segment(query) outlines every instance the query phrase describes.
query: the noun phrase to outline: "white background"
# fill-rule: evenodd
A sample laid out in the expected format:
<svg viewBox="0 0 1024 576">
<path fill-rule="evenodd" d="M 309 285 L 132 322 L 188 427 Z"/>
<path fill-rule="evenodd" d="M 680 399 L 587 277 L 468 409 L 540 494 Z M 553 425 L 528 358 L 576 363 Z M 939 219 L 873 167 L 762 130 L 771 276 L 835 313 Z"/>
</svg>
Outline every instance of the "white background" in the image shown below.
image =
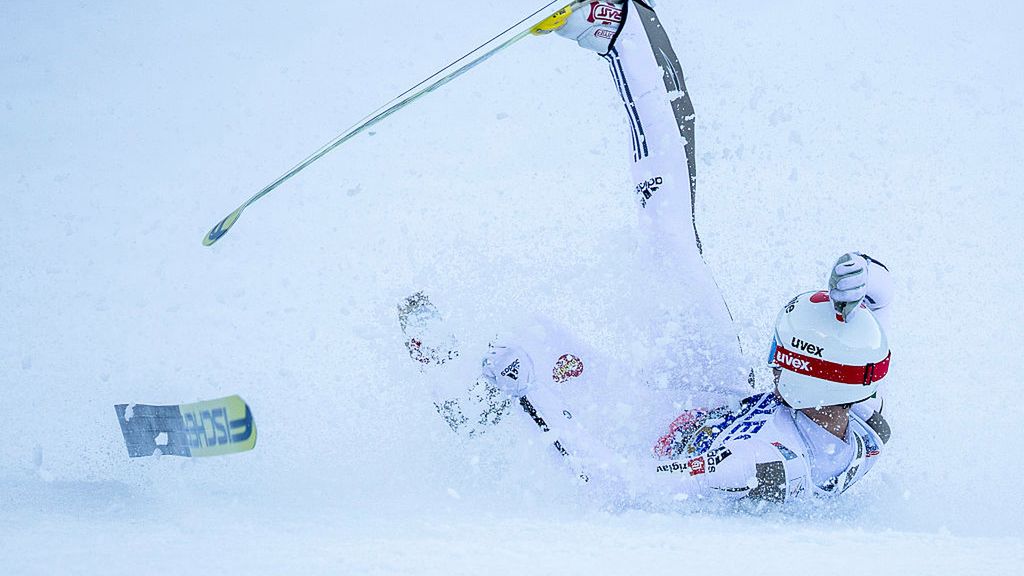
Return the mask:
<svg viewBox="0 0 1024 576">
<path fill-rule="evenodd" d="M 4 574 L 128 574 L 212 570 L 258 574 L 429 573 L 663 573 L 702 569 L 728 573 L 783 573 L 802 565 L 883 573 L 1009 573 L 1022 559 L 1020 418 L 1022 293 L 1021 220 L 1024 12 L 1016 2 L 662 2 L 658 10 L 681 58 L 697 113 L 698 216 L 707 259 L 732 308 L 752 362 L 762 362 L 770 321 L 791 294 L 823 285 L 828 264 L 844 250 L 860 249 L 887 263 L 899 283 L 888 408 L 895 435 L 887 458 L 837 504 L 758 512 L 612 511 L 577 488 L 555 458 L 508 426 L 474 442 L 461 442 L 437 416 L 404 353 L 394 317 L 395 302 L 422 287 L 445 296 L 468 330 L 485 330 L 516 310 L 540 310 L 599 340 L 616 294 L 642 293 L 643 280 L 615 273 L 635 231 L 627 124 L 602 60 L 559 38 L 529 39 L 330 155 L 257 204 L 212 250 L 199 243 L 208 229 L 251 194 L 366 113 L 537 7 L 526 0 L 489 4 L 458 2 L 7 2 L 0 3 L 0 571 Z M 255 452 L 205 460 L 127 459 L 112 406 L 120 402 L 180 403 L 239 393 L 252 405 L 261 435 Z"/>
</svg>

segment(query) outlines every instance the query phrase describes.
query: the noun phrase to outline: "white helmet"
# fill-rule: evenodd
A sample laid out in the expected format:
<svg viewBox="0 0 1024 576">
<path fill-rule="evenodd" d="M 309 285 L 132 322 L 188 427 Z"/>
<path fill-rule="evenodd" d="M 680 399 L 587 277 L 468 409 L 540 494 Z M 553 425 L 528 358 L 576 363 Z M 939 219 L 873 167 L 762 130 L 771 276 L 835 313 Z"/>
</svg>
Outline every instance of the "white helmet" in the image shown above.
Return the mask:
<svg viewBox="0 0 1024 576">
<path fill-rule="evenodd" d="M 776 323 L 769 363 L 782 371 L 778 384 L 778 392 L 793 409 L 837 405 L 860 402 L 872 396 L 887 372 L 891 355 L 885 333 L 870 311 L 864 308 L 844 319 L 837 313 L 826 291 L 801 294 L 792 299 L 779 313 Z"/>
</svg>

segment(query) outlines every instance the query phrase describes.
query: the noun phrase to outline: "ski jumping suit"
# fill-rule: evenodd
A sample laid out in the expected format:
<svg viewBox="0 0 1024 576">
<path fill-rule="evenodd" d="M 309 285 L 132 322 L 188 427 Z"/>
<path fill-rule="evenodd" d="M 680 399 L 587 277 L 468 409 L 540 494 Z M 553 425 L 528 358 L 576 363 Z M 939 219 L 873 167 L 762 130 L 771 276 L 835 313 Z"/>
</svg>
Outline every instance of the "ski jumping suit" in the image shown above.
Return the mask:
<svg viewBox="0 0 1024 576">
<path fill-rule="evenodd" d="M 607 487 L 645 501 L 716 496 L 728 499 L 754 498 L 779 502 L 801 494 L 835 495 L 846 490 L 872 467 L 889 438 L 889 426 L 881 415 L 881 400 L 872 399 L 853 406 L 846 436 L 842 441 L 769 392 L 753 395 L 730 314 L 704 260 L 695 217 L 696 179 L 695 168 L 694 111 L 675 52 L 654 11 L 640 0 L 629 0 L 622 9 L 623 22 L 606 55 L 616 90 L 624 103 L 632 144 L 631 169 L 643 236 L 641 253 L 651 269 L 679 291 L 672 317 L 654 315 L 652 323 L 683 325 L 683 329 L 656 340 L 680 368 L 668 382 L 644 382 L 549 322 L 537 322 L 508 338 L 525 353 L 498 367 L 501 374 L 532 372 L 533 383 L 520 403 L 561 453 L 594 488 Z M 478 418 L 468 418 L 440 402 L 437 407 L 453 427 L 497 422 L 499 410 L 488 409 Z M 493 407 L 494 390 L 481 387 L 477 381 L 476 398 Z M 871 281 L 888 282 L 887 270 L 873 267 Z"/>
<path fill-rule="evenodd" d="M 641 1 L 625 2 L 622 27 L 604 57 L 608 61 L 615 87 L 624 104 L 632 143 L 632 172 L 646 259 L 679 285 L 690 325 L 699 327 L 696 341 L 670 343 L 681 351 L 697 349 L 702 363 L 696 370 L 704 380 L 683 383 L 687 390 L 674 390 L 677 405 L 696 407 L 680 415 L 654 447 L 655 458 L 632 459 L 627 468 L 608 472 L 637 497 L 648 500 L 687 497 L 755 498 L 779 502 L 803 494 L 834 495 L 845 491 L 873 466 L 890 436 L 889 426 L 881 414 L 881 399 L 873 399 L 853 406 L 845 439 L 840 440 L 799 411 L 789 408 L 772 392 L 750 395 L 731 316 L 704 261 L 695 216 L 696 186 L 693 109 L 677 56 L 655 12 Z M 582 470 L 609 469 L 608 447 L 626 448 L 591 427 L 601 425 L 590 419 L 570 425 L 558 412 L 574 399 L 567 387 L 608 390 L 599 380 L 615 379 L 614 370 L 601 369 L 602 358 L 556 328 L 539 325 L 521 344 L 532 360 L 537 383 L 528 394 L 531 402 L 563 441 L 563 448 L 575 455 Z M 590 396 L 576 405 L 621 405 L 622 389 L 613 398 Z M 889 282 L 887 270 L 878 265 L 872 269 L 872 282 Z M 876 317 L 883 322 L 889 314 L 880 310 Z M 715 407 L 731 398 L 734 404 Z"/>
</svg>

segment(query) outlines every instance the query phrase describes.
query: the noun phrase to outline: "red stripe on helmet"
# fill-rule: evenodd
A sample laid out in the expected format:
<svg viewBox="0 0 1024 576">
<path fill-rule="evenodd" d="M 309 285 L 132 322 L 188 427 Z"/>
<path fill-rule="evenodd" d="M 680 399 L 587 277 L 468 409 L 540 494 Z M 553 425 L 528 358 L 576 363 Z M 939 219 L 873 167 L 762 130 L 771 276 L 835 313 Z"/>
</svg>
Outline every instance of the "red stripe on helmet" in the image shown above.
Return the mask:
<svg viewBox="0 0 1024 576">
<path fill-rule="evenodd" d="M 828 292 L 824 291 L 820 291 L 810 296 L 809 300 L 813 303 L 824 303 L 830 301 L 830 297 Z"/>
<path fill-rule="evenodd" d="M 836 383 L 862 385 L 867 385 L 880 380 L 886 376 L 891 356 L 891 351 L 881 362 L 864 365 L 848 365 L 832 362 L 798 353 L 778 346 L 775 353 L 774 362 L 783 369 Z"/>
</svg>

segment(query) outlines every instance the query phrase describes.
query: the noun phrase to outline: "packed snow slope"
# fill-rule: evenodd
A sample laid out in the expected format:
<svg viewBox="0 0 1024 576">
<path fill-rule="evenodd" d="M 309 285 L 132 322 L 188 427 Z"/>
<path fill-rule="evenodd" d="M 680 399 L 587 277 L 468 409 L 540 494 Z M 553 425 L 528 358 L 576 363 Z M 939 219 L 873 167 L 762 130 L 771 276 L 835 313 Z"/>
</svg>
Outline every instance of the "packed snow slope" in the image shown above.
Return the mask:
<svg viewBox="0 0 1024 576">
<path fill-rule="evenodd" d="M 196 569 L 266 574 L 515 573 L 790 573 L 798 566 L 888 574 L 1008 574 L 1022 562 L 1020 416 L 1022 295 L 1023 8 L 1016 2 L 660 2 L 660 12 L 680 55 L 697 112 L 699 172 L 698 218 L 708 261 L 734 312 L 752 364 L 763 362 L 771 320 L 792 293 L 822 286 L 828 264 L 844 250 L 861 249 L 890 265 L 899 285 L 887 408 L 895 433 L 887 459 L 836 504 L 767 510 L 619 510 L 589 496 L 542 443 L 528 441 L 513 422 L 475 441 L 460 441 L 437 416 L 403 349 L 394 314 L 397 300 L 421 288 L 442 297 L 460 329 L 480 336 L 531 309 L 552 316 L 612 350 L 627 350 L 631 337 L 611 328 L 648 286 L 624 271 L 636 231 L 626 123 L 603 61 L 557 37 L 529 39 L 320 161 L 257 205 L 212 249 L 200 245 L 206 231 L 240 202 L 354 121 L 541 4 L 524 0 L 501 2 L 64 2 L 0 2 L 0 574 L 165 574 Z M 260 435 L 255 451 L 229 458 L 128 460 L 112 406 L 122 402 L 179 403 L 239 393 L 253 406 Z"/>
</svg>

